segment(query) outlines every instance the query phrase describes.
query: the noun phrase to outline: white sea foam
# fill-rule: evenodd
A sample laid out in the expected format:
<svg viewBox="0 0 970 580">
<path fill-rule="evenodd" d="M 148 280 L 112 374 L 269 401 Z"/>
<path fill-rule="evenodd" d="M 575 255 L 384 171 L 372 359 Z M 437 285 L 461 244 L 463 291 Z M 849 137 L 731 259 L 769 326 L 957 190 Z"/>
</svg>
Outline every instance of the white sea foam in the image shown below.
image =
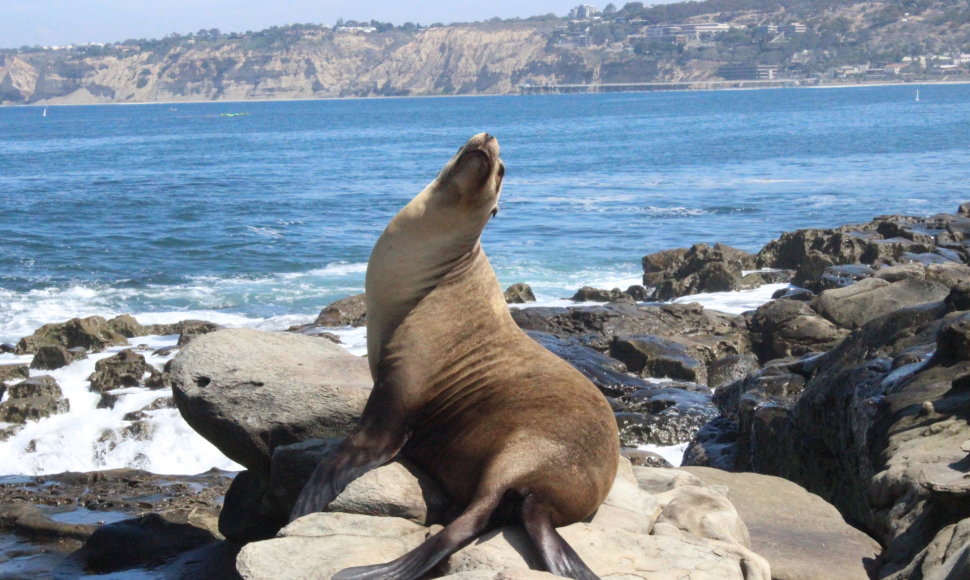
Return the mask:
<svg viewBox="0 0 970 580">
<path fill-rule="evenodd" d="M 655 453 L 661 456 L 675 467 L 679 467 L 682 462 L 684 454 L 688 446 L 688 443 L 682 443 L 671 446 L 661 446 L 649 444 L 639 445 L 638 449 Z"/>
</svg>

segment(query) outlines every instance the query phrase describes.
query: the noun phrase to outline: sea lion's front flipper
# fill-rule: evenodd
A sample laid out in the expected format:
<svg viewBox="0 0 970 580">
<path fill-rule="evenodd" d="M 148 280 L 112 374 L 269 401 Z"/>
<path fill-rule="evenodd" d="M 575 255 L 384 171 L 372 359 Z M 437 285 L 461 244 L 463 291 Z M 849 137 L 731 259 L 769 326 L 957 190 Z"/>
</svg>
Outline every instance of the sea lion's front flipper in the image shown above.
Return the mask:
<svg viewBox="0 0 970 580">
<path fill-rule="evenodd" d="M 548 510 L 534 493 L 530 493 L 525 496 L 522 505 L 522 523 L 536 548 L 544 564 L 549 572 L 558 576 L 580 580 L 600 580 L 598 576 L 591 570 L 575 551 L 559 534 L 554 527 Z"/>
<path fill-rule="evenodd" d="M 359 426 L 321 461 L 305 484 L 290 514 L 290 522 L 309 513 L 320 511 L 330 504 L 349 483 L 368 471 L 386 463 L 397 455 L 408 439 L 408 434 L 401 419 L 403 415 L 395 412 L 394 404 L 381 404 L 382 395 L 389 391 L 375 387 L 375 392 L 380 391 L 377 397 L 372 395 L 365 408 Z"/>
<path fill-rule="evenodd" d="M 393 561 L 382 564 L 349 568 L 343 570 L 332 576 L 333 580 L 415 580 L 421 578 L 438 563 L 463 547 L 483 532 L 489 524 L 490 518 L 502 499 L 502 494 L 496 493 L 475 499 L 463 513 L 443 529 L 416 548 Z"/>
</svg>

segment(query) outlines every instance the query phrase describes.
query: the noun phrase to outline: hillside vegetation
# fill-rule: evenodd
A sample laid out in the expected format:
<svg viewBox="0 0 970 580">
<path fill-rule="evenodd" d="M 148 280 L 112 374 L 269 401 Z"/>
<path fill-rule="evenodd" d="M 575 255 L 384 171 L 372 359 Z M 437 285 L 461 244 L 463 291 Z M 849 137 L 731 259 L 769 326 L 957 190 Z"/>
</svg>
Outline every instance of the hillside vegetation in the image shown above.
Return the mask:
<svg viewBox="0 0 970 580">
<path fill-rule="evenodd" d="M 132 102 L 315 98 L 355 96 L 411 95 L 504 94 L 539 88 L 557 90 L 565 85 L 590 90 L 606 83 L 624 91 L 645 83 L 715 83 L 726 80 L 755 80 L 792 83 L 939 80 L 966 80 L 970 56 L 970 0 L 880 0 L 864 2 L 829 0 L 711 0 L 652 6 L 635 2 L 565 19 L 550 15 L 526 19 L 464 24 L 422 26 L 410 23 L 400 26 L 377 22 L 338 22 L 336 26 L 305 24 L 270 28 L 264 31 L 226 34 L 214 29 L 156 39 L 130 39 L 113 44 L 64 47 L 28 47 L 0 50 L 0 104 Z"/>
</svg>

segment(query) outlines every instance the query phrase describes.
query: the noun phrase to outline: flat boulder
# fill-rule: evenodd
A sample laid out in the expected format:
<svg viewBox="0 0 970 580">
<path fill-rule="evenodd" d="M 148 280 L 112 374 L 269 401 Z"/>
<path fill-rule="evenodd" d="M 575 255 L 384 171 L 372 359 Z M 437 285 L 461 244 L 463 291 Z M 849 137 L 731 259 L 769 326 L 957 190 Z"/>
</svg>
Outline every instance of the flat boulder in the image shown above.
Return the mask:
<svg viewBox="0 0 970 580">
<path fill-rule="evenodd" d="M 227 329 L 199 336 L 181 351 L 172 362 L 170 371 L 175 402 L 186 422 L 233 460 L 265 476 L 269 475 L 271 454 L 274 448 L 314 438 L 342 437 L 356 424 L 373 384 L 366 359 L 354 356 L 327 340 L 295 334 L 267 332 L 248 329 Z"/>
<path fill-rule="evenodd" d="M 68 412 L 70 407 L 69 402 L 63 395 L 61 388 L 53 377 L 46 375 L 29 378 L 7 388 L 7 397 L 0 405 L 0 422 L 22 424 L 29 420 L 36 420 L 56 414 Z"/>
<path fill-rule="evenodd" d="M 942 300 L 949 294 L 949 288 L 941 284 L 925 280 L 905 279 L 893 283 L 879 278 L 867 278 L 849 286 L 825 291 L 818 295 L 812 302 L 812 308 L 820 314 L 841 328 L 855 329 L 880 316 L 899 309 Z"/>
<path fill-rule="evenodd" d="M 731 503 L 748 529 L 751 549 L 769 561 L 773 578 L 777 580 L 869 580 L 869 566 L 874 564 L 882 549 L 877 541 L 846 523 L 835 507 L 796 484 L 781 478 L 753 473 L 733 473 L 705 467 L 687 467 L 682 470 L 695 476 L 706 486 L 723 486 Z"/>
<path fill-rule="evenodd" d="M 31 335 L 23 338 L 17 343 L 16 350 L 17 354 L 23 354 L 36 353 L 41 346 L 48 345 L 60 345 L 66 348 L 82 347 L 90 352 L 99 352 L 110 346 L 123 345 L 127 344 L 127 337 L 119 332 L 108 320 L 100 316 L 92 316 L 84 318 L 74 318 L 62 323 L 55 323 L 43 325 Z"/>
</svg>

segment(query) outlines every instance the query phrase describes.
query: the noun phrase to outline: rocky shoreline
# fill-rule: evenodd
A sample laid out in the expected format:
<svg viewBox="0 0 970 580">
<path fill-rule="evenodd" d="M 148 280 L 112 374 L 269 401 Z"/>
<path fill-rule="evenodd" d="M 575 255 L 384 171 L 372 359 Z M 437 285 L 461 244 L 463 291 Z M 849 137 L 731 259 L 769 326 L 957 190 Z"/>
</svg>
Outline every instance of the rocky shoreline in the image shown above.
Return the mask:
<svg viewBox="0 0 970 580">
<path fill-rule="evenodd" d="M 528 307 L 529 289 L 520 284 L 506 292 L 515 319 L 532 337 L 587 375 L 612 403 L 628 458 L 606 507 L 589 523 L 575 524 L 562 532 L 605 578 L 647 572 L 654 578 L 952 578 L 970 577 L 970 202 L 953 214 L 922 217 L 881 216 L 866 224 L 788 232 L 753 255 L 718 243 L 664 251 L 643 257 L 644 284 L 626 289 L 580 289 L 571 308 Z M 177 578 L 205 573 L 221 577 L 319 576 L 377 553 L 399 554 L 445 519 L 447 500 L 414 466 L 395 462 L 355 482 L 326 513 L 310 516 L 283 528 L 290 505 L 316 461 L 357 419 L 371 385 L 366 361 L 334 345 L 329 329 L 366 323 L 360 296 L 333 303 L 313 323 L 280 333 L 224 328 L 194 320 L 167 327 L 143 326 L 130 317 L 78 319 L 45 327 L 4 350 L 34 355 L 30 367 L 44 370 L 146 334 L 179 334 L 178 353 L 160 373 L 132 349 L 99 361 L 90 384 L 109 406 L 118 387 L 173 389 L 155 405 L 176 405 L 188 424 L 246 469 L 235 476 L 222 472 L 175 478 L 130 470 L 0 479 L 0 529 L 39 549 L 64 554 L 45 563 L 51 576 L 139 569 Z M 513 529 L 504 528 L 454 556 L 435 576 L 469 578 L 546 577 L 520 549 Z M 65 410 L 56 384 L 21 365 L 0 365 L 0 418 L 9 433 L 20 423 Z M 692 303 L 659 302 L 699 293 L 748 289 L 778 283 L 774 299 L 743 315 L 723 314 Z M 681 469 L 636 446 L 689 444 Z M 100 525 L 61 515 L 70 509 L 133 517 Z M 7 551 L 0 569 L 22 557 Z M 132 413 L 131 430 L 136 436 L 140 417 Z"/>
</svg>

